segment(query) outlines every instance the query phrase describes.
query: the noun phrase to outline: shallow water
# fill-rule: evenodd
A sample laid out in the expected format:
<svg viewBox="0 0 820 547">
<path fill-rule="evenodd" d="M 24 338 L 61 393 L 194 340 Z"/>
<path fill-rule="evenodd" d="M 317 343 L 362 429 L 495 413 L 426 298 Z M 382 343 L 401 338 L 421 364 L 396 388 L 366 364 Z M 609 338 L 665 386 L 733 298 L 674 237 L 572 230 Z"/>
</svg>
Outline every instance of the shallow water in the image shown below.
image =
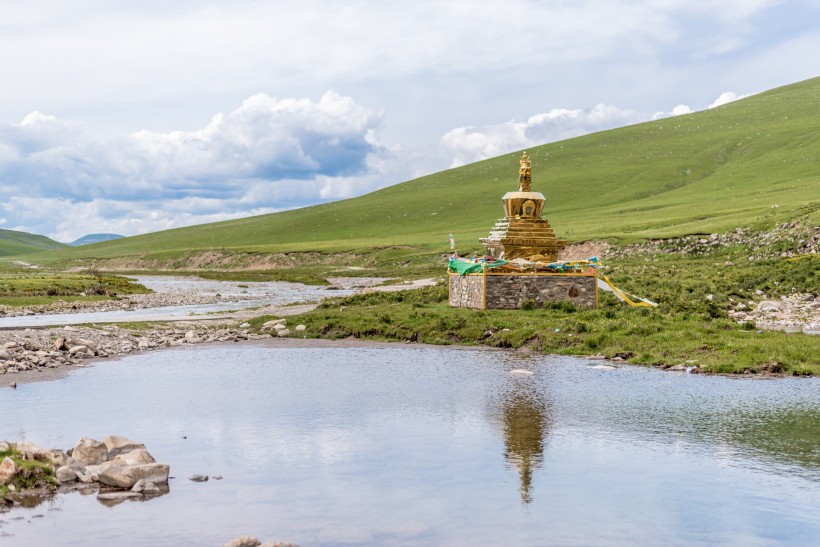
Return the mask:
<svg viewBox="0 0 820 547">
<path fill-rule="evenodd" d="M 648 545 L 815 545 L 820 533 L 820 387 L 818 379 L 749 380 L 677 374 L 634 367 L 600 370 L 581 359 L 518 355 L 504 352 L 404 346 L 388 348 L 280 348 L 243 344 L 165 350 L 132 356 L 76 372 L 65 380 L 25 385 L 0 391 L 0 438 L 69 448 L 82 436 L 126 435 L 145 444 L 158 461 L 171 464 L 170 494 L 144 502 L 127 502 L 109 509 L 93 497 L 67 493 L 49 504 L 0 515 L 0 545 L 218 545 L 242 533 L 307 545 Z M 186 478 L 195 473 L 224 476 L 224 480 L 193 484 Z M 530 370 L 534 375 L 510 374 L 514 369 Z"/>
<path fill-rule="evenodd" d="M 313 302 L 332 296 L 342 296 L 352 294 L 352 289 L 331 289 L 325 286 L 316 286 L 287 282 L 238 282 L 216 281 L 190 277 L 158 276 L 136 276 L 137 282 L 157 293 L 189 293 L 203 295 L 220 295 L 238 299 L 207 304 L 171 306 L 125 310 L 22 316 L 0 318 L 0 327 L 34 327 L 52 325 L 71 325 L 101 322 L 117 322 L 184 319 L 196 315 L 225 313 L 231 311 L 273 305 L 277 306 L 300 302 Z"/>
</svg>

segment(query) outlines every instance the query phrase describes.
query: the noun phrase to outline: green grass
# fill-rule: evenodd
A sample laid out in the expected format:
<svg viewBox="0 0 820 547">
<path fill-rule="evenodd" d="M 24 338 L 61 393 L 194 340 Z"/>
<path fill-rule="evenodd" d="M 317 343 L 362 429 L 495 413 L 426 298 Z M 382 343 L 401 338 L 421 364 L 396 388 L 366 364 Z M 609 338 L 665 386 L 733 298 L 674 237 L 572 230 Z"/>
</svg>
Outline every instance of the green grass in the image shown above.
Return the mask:
<svg viewBox="0 0 820 547">
<path fill-rule="evenodd" d="M 820 77 L 770 91 L 707 111 L 627 127 L 532 148 L 533 188 L 548 196 L 545 214 L 560 235 L 574 241 L 602 238 L 624 242 L 653 238 L 726 231 L 738 226 L 761 228 L 804 214 L 809 222 L 820 223 L 820 175 L 817 170 L 820 142 Z M 357 198 L 268 215 L 165 231 L 40 255 L 32 260 L 50 261 L 142 255 L 175 268 L 182 267 L 193 250 L 207 250 L 232 257 L 241 270 L 241 262 L 261 253 L 335 252 L 407 245 L 406 254 L 446 252 L 448 233 L 454 233 L 460 250 L 473 249 L 501 214 L 500 196 L 517 187 L 518 152 L 423 177 Z"/>
<path fill-rule="evenodd" d="M 28 306 L 53 303 L 62 300 L 68 302 L 102 300 L 122 294 L 134 294 L 151 292 L 144 287 L 119 276 L 64 273 L 26 270 L 22 271 L 13 272 L 7 271 L 0 272 L 0 305 L 17 306 Z"/>
<path fill-rule="evenodd" d="M 68 246 L 52 240 L 44 236 L 31 234 L 23 232 L 0 229 L 0 257 L 18 255 L 47 250 L 63 248 Z"/>
</svg>

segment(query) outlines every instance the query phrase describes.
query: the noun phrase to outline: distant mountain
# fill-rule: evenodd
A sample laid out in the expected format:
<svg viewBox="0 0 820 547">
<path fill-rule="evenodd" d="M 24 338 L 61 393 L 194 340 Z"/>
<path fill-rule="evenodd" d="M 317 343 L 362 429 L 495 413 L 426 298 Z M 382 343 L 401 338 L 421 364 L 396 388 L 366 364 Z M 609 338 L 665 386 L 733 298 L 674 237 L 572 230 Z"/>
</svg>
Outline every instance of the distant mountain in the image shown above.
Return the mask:
<svg viewBox="0 0 820 547">
<path fill-rule="evenodd" d="M 47 250 L 59 249 L 67 246 L 44 236 L 10 230 L 0 229 L 0 256 L 7 256 L 32 253 Z"/>
<path fill-rule="evenodd" d="M 122 238 L 126 236 L 115 234 L 88 234 L 68 244 L 71 246 L 79 246 L 103 242 Z"/>
</svg>

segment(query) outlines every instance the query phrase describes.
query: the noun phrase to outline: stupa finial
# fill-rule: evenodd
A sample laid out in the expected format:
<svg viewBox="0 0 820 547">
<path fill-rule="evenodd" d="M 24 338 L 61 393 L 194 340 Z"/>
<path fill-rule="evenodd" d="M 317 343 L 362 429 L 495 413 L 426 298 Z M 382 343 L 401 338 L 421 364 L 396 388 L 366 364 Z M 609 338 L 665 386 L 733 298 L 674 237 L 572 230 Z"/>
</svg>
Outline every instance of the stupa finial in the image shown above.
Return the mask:
<svg viewBox="0 0 820 547">
<path fill-rule="evenodd" d="M 519 192 L 531 192 L 531 161 L 526 151 L 524 151 L 520 160 L 519 181 Z"/>
</svg>

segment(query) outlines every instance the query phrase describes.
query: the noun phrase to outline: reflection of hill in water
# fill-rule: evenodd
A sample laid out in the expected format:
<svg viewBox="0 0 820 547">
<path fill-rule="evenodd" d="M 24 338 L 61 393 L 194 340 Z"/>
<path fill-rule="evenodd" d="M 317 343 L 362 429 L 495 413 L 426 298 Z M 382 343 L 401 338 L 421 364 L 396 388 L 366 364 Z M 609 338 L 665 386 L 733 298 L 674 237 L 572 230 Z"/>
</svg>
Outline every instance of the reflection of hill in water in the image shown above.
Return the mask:
<svg viewBox="0 0 820 547">
<path fill-rule="evenodd" d="M 750 463 L 775 473 L 788 474 L 798 465 L 803 473 L 820 480 L 820 381 L 816 379 L 746 379 L 715 376 L 690 376 L 625 367 L 610 373 L 582 376 L 578 369 L 571 371 L 548 370 L 539 383 L 549 401 L 552 426 L 600 433 L 630 444 L 659 443 L 663 445 L 674 444 L 681 449 L 708 453 L 730 465 L 746 466 Z"/>
<path fill-rule="evenodd" d="M 745 411 L 741 410 L 730 413 L 717 425 L 716 432 L 717 442 L 730 444 L 752 457 L 775 460 L 779 463 L 802 466 L 820 477 L 820 408 L 807 409 L 793 408 L 791 409 L 763 409 L 756 411 Z"/>
<path fill-rule="evenodd" d="M 528 504 L 533 500 L 532 487 L 533 473 L 543 465 L 544 442 L 550 425 L 548 407 L 543 397 L 530 383 L 523 381 L 510 385 L 494 404 L 493 412 L 498 418 L 503 429 L 505 448 L 504 456 L 507 463 L 518 471 L 520 478 L 520 493 L 522 502 Z"/>
</svg>

